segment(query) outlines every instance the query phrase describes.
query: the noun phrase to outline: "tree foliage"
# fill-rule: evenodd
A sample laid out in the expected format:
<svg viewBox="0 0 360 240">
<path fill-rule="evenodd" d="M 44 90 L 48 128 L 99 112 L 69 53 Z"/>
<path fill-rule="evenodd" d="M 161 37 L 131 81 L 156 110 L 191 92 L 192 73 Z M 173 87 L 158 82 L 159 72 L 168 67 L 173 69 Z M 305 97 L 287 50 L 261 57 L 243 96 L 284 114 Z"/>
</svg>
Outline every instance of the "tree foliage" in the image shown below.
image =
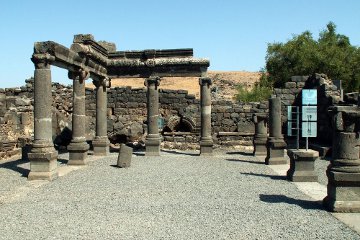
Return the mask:
<svg viewBox="0 0 360 240">
<path fill-rule="evenodd" d="M 274 87 L 280 87 L 294 75 L 310 75 L 314 73 L 325 73 L 332 79 L 337 79 L 342 80 L 345 91 L 360 91 L 360 48 L 350 45 L 350 41 L 347 36 L 336 33 L 336 25 L 330 21 L 325 30 L 319 33 L 319 37 L 316 41 L 310 32 L 306 31 L 299 35 L 294 35 L 292 39 L 285 43 L 278 43 L 268 44 L 266 60 L 266 69 L 269 75 L 269 80 L 274 83 Z"/>
<path fill-rule="evenodd" d="M 235 94 L 235 98 L 237 101 L 248 102 L 257 102 L 265 100 L 267 100 L 270 96 L 272 92 L 272 83 L 270 82 L 266 73 L 263 69 L 261 72 L 260 81 L 255 83 L 253 88 L 251 89 L 247 89 L 244 85 L 240 85 L 242 84 L 236 86 L 237 92 L 236 96 Z"/>
</svg>

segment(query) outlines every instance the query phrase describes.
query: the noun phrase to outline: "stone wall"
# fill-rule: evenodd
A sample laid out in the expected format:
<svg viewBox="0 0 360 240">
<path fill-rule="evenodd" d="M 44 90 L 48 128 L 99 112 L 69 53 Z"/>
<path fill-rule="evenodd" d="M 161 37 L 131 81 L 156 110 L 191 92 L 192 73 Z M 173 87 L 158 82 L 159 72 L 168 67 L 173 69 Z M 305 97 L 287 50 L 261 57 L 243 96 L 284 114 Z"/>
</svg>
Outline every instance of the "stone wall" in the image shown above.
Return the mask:
<svg viewBox="0 0 360 240">
<path fill-rule="evenodd" d="M 182 90 L 171 90 L 159 89 L 160 111 L 160 127 L 163 138 L 163 147 L 184 149 L 191 148 L 198 148 L 200 128 L 200 113 L 199 109 L 200 101 L 186 91 Z M 29 78 L 24 86 L 18 88 L 0 89 L 0 158 L 18 153 L 18 148 L 31 142 L 33 131 L 33 80 Z M 108 106 L 107 113 L 108 135 L 112 143 L 132 142 L 143 144 L 147 128 L 146 117 L 146 88 L 117 87 L 108 90 Z M 224 100 L 212 100 L 212 133 L 215 144 L 229 146 L 251 146 L 254 133 L 254 125 L 252 118 L 253 114 L 259 112 L 268 112 L 268 102 L 243 104 Z M 295 76 L 285 84 L 285 89 L 274 89 L 274 94 L 280 97 L 282 101 L 282 111 L 283 133 L 286 133 L 287 106 L 301 104 L 301 88 L 316 88 L 318 92 L 318 141 L 327 142 L 331 141 L 331 126 L 327 111 L 328 106 L 338 103 L 340 99 L 340 92 L 324 74 L 316 74 L 310 77 L 304 76 Z M 64 148 L 71 141 L 72 87 L 54 83 L 52 87 L 53 101 L 53 138 L 56 148 Z M 91 141 L 95 135 L 96 97 L 94 89 L 86 88 L 87 140 Z"/>
</svg>

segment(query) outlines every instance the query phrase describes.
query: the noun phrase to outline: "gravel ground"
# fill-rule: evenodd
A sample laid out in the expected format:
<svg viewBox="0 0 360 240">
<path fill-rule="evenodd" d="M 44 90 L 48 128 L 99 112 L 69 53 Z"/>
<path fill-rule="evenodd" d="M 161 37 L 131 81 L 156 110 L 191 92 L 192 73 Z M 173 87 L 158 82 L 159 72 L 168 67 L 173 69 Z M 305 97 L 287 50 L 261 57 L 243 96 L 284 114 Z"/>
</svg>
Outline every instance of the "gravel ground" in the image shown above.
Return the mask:
<svg viewBox="0 0 360 240">
<path fill-rule="evenodd" d="M 116 164 L 117 154 L 113 153 L 107 158 L 97 158 L 86 166 L 61 177 L 55 181 L 37 185 L 23 177 L 17 168 L 28 169 L 28 163 L 20 163 L 16 168 L 6 167 L 0 168 L 0 189 L 3 198 L 0 202 L 1 230 L 0 239 L 360 239 L 360 236 L 322 209 L 320 205 L 298 190 L 294 184 L 275 174 L 272 170 L 249 155 L 219 152 L 213 157 L 199 157 L 193 152 L 187 153 L 162 152 L 162 157 L 146 157 L 141 153 L 134 154 L 131 168 L 121 169 L 111 166 Z M 316 162 L 319 170 L 326 168 L 328 162 L 321 160 Z M 60 157 L 66 159 L 66 154 Z"/>
</svg>

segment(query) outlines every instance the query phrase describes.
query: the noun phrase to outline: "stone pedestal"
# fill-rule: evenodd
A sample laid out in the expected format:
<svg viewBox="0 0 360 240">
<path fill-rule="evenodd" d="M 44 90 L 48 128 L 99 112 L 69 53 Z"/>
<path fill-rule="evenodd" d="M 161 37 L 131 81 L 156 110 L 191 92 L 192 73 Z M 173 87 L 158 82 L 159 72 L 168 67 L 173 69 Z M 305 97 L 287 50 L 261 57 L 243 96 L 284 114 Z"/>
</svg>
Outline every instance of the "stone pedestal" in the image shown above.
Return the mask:
<svg viewBox="0 0 360 240">
<path fill-rule="evenodd" d="M 145 141 L 146 151 L 145 156 L 160 156 L 160 145 L 161 139 L 159 133 L 158 123 L 159 113 L 159 98 L 158 87 L 160 84 L 160 77 L 151 77 L 153 78 L 146 79 L 144 84 L 147 86 L 147 128 L 148 132 Z"/>
<path fill-rule="evenodd" d="M 58 177 L 57 162 L 57 158 L 58 154 L 53 145 L 52 138 L 52 93 L 51 76 L 50 63 L 51 59 L 50 55 L 34 54 L 32 60 L 35 64 L 34 83 L 34 139 L 31 151 L 28 155 L 30 163 L 30 171 L 28 177 L 29 180 L 52 180 Z"/>
<path fill-rule="evenodd" d="M 284 149 L 286 148 L 286 144 L 283 138 L 281 131 L 281 102 L 280 98 L 269 98 L 269 135 L 266 146 L 267 146 L 267 155 L 265 160 L 265 164 L 270 165 L 282 164 L 286 164 L 287 162 L 284 156 Z"/>
<path fill-rule="evenodd" d="M 131 163 L 132 154 L 133 152 L 132 148 L 129 147 L 124 144 L 121 144 L 120 147 L 117 163 L 117 166 L 121 168 L 126 168 L 130 167 Z"/>
<path fill-rule="evenodd" d="M 305 149 L 288 149 L 287 153 L 290 158 L 290 167 L 288 171 L 287 172 L 287 179 L 291 181 L 298 182 L 317 182 L 318 178 L 318 177 L 314 170 L 314 166 L 315 160 L 319 158 L 319 154 L 317 151 L 311 150 L 306 151 Z"/>
<path fill-rule="evenodd" d="M 327 170 L 328 183 L 327 188 L 327 195 L 324 200 L 325 207 L 331 211 L 338 212 L 360 212 L 360 161 L 359 157 L 360 147 L 359 130 L 360 124 L 360 108 L 357 106 L 337 106 L 329 108 L 330 115 L 332 115 L 333 123 L 334 127 L 332 160 Z"/>
<path fill-rule="evenodd" d="M 87 144 L 85 135 L 86 131 L 86 126 L 85 103 L 85 80 L 90 76 L 87 72 L 80 70 L 77 72 L 69 72 L 69 78 L 73 79 L 73 103 L 72 126 L 72 139 L 70 143 L 67 148 L 69 152 L 69 158 L 68 165 L 85 165 L 86 161 L 87 153 L 89 149 L 89 145 Z"/>
<path fill-rule="evenodd" d="M 201 114 L 201 126 L 200 149 L 200 155 L 212 155 L 213 151 L 213 140 L 211 134 L 211 91 L 210 86 L 212 85 L 212 81 L 211 79 L 206 77 L 203 77 L 199 79 L 200 89 L 200 104 L 201 110 L 200 108 Z"/>
<path fill-rule="evenodd" d="M 95 138 L 92 143 L 95 156 L 105 156 L 109 154 L 109 141 L 107 135 L 107 84 L 107 79 L 101 79 L 93 82 L 96 87 L 96 134 Z"/>
<path fill-rule="evenodd" d="M 268 120 L 267 114 L 262 114 L 258 113 L 253 115 L 253 120 L 255 124 L 255 133 L 253 143 L 254 148 L 253 155 L 256 156 L 266 156 L 267 154 L 267 150 L 266 146 L 268 134 L 267 136 L 267 118 Z"/>
</svg>

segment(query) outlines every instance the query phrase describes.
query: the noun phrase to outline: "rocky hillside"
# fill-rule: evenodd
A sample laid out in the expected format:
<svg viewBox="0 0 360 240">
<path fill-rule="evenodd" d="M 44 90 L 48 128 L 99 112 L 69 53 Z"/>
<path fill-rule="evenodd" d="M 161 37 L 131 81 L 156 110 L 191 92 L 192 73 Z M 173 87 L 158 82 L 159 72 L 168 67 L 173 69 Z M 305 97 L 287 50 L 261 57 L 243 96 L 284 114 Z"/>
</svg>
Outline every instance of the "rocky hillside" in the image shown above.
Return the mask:
<svg viewBox="0 0 360 240">
<path fill-rule="evenodd" d="M 249 89 L 259 80 L 260 76 L 259 72 L 231 71 L 209 71 L 208 76 L 213 79 L 213 92 L 217 99 L 224 99 L 231 100 L 236 93 L 235 86 L 239 84 L 245 84 Z M 195 94 L 196 98 L 200 98 L 198 78 L 190 77 L 174 77 L 172 78 L 163 78 L 159 87 L 163 89 L 180 90 L 187 90 L 191 94 Z M 144 79 L 140 78 L 126 78 L 122 79 L 112 79 L 112 87 L 129 86 L 136 88 L 144 88 Z M 90 84 L 87 86 L 91 87 L 94 85 Z"/>
</svg>

